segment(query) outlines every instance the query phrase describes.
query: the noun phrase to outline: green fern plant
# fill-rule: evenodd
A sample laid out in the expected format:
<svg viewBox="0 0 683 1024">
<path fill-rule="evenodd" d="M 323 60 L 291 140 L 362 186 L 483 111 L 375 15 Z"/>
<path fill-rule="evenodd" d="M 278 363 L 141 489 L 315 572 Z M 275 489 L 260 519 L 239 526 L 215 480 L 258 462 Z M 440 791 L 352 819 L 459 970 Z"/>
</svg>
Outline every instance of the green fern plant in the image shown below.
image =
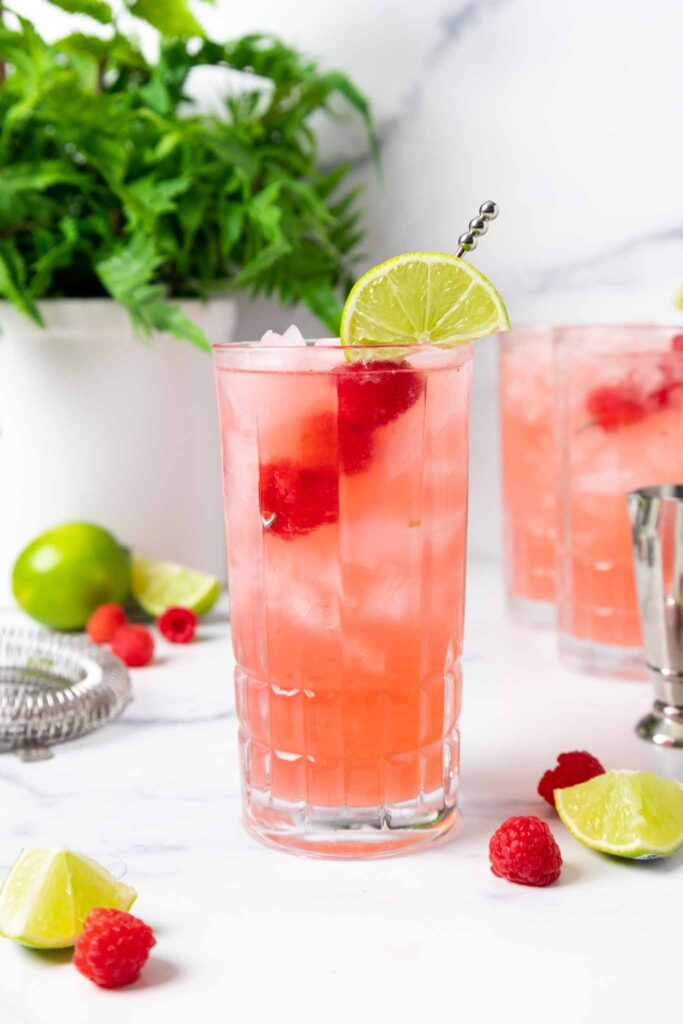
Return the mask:
<svg viewBox="0 0 683 1024">
<path fill-rule="evenodd" d="M 357 189 L 347 187 L 348 165 L 321 168 L 313 116 L 322 111 L 332 115 L 339 98 L 363 119 L 373 147 L 374 139 L 368 102 L 344 74 L 325 70 L 275 37 L 256 34 L 223 44 L 208 40 L 186 0 L 124 0 L 129 13 L 155 27 L 159 36 L 158 59 L 148 61 L 134 37 L 123 33 L 107 0 L 46 0 L 70 13 L 87 15 L 104 27 L 105 36 L 75 32 L 49 44 L 33 24 L 8 4 L 0 4 L 0 295 L 39 324 L 42 298 L 110 296 L 126 307 L 140 332 L 166 331 L 203 349 L 210 347 L 201 329 L 186 317 L 175 300 L 235 289 L 276 296 L 287 305 L 301 300 L 336 334 L 341 302 L 353 280 L 353 259 L 362 235 Z M 200 113 L 185 95 L 188 75 L 203 64 L 254 74 L 266 83 L 225 97 L 225 117 Z"/>
</svg>

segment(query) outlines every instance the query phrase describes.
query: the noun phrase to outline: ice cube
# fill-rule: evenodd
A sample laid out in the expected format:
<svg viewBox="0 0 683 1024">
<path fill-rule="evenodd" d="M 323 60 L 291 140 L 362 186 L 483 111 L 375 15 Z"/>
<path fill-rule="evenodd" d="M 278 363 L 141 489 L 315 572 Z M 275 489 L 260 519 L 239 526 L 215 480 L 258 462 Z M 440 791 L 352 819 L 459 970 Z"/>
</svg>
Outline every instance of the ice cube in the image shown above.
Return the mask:
<svg viewBox="0 0 683 1024">
<path fill-rule="evenodd" d="M 267 345 L 290 346 L 297 346 L 304 343 L 304 338 L 297 326 L 292 324 L 287 329 L 283 334 L 279 334 L 275 331 L 269 330 L 262 336 L 261 341 Z"/>
</svg>

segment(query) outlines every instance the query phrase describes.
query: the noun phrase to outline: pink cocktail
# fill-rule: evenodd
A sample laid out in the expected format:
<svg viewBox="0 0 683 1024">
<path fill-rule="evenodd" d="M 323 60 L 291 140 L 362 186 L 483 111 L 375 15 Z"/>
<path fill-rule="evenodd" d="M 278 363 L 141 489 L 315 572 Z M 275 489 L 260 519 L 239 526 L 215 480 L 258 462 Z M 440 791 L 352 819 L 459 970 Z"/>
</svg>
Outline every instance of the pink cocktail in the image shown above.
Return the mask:
<svg viewBox="0 0 683 1024">
<path fill-rule="evenodd" d="M 608 674 L 643 676 L 644 670 L 626 494 L 644 486 L 678 483 L 683 479 L 683 333 L 680 328 L 629 325 L 560 328 L 556 333 L 558 420 L 561 493 L 561 529 L 558 579 L 561 650 L 565 659 L 581 668 Z"/>
<path fill-rule="evenodd" d="M 552 330 L 541 327 L 524 327 L 499 336 L 499 392 L 506 586 L 509 607 L 515 619 L 525 624 L 549 625 L 555 620 L 557 527 L 554 374 Z"/>
<path fill-rule="evenodd" d="M 231 609 L 246 823 L 264 841 L 323 856 L 373 856 L 427 843 L 445 833 L 456 820 L 458 762 L 467 488 L 467 437 L 471 355 L 469 347 L 446 351 L 427 346 L 348 354 L 336 344 L 321 342 L 311 346 L 227 345 L 214 348 L 223 455 Z"/>
</svg>

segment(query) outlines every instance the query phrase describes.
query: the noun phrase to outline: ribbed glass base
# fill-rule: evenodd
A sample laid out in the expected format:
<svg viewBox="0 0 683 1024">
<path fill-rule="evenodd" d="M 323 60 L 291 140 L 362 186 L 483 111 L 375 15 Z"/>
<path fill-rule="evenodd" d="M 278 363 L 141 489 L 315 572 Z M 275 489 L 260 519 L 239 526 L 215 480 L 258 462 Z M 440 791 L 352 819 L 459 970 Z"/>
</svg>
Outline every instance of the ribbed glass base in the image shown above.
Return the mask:
<svg viewBox="0 0 683 1024">
<path fill-rule="evenodd" d="M 570 667 L 585 673 L 603 676 L 637 680 L 646 680 L 648 676 L 642 648 L 603 644 L 590 640 L 579 638 L 562 631 L 559 638 L 561 660 Z"/>
<path fill-rule="evenodd" d="M 335 859 L 358 859 L 381 858 L 417 850 L 445 839 L 459 821 L 458 807 L 445 805 L 443 790 L 409 803 L 368 808 L 338 808 L 303 806 L 282 801 L 269 801 L 267 795 L 252 790 L 245 804 L 244 822 L 247 829 L 255 838 L 269 846 L 313 857 Z"/>
</svg>

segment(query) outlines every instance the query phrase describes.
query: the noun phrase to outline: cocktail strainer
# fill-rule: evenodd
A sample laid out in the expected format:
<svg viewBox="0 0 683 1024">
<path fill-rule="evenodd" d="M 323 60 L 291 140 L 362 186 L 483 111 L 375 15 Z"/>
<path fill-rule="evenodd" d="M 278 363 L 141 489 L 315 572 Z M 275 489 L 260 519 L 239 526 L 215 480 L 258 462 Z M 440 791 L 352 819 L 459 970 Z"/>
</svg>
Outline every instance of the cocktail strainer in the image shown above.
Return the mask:
<svg viewBox="0 0 683 1024">
<path fill-rule="evenodd" d="M 14 751 L 24 760 L 39 760 L 52 756 L 49 748 L 53 745 L 88 733 L 118 716 L 132 698 L 129 675 L 122 663 L 107 652 L 84 639 L 28 629 L 1 629 L 0 634 L 0 752 Z"/>
</svg>

